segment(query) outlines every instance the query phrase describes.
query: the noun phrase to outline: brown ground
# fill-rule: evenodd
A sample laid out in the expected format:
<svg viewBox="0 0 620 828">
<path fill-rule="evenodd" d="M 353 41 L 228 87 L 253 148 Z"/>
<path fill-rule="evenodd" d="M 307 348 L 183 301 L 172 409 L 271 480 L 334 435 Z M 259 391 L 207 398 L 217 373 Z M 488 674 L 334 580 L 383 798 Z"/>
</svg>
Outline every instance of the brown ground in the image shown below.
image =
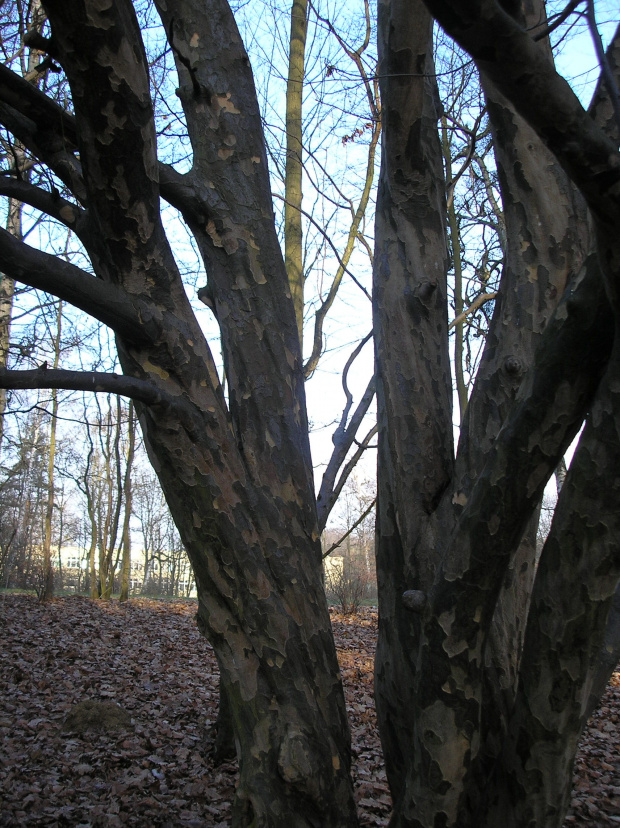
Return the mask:
<svg viewBox="0 0 620 828">
<path fill-rule="evenodd" d="M 69 826 L 166 828 L 228 826 L 236 771 L 234 762 L 214 768 L 209 756 L 209 734 L 217 708 L 217 674 L 212 652 L 195 627 L 192 603 L 167 603 L 138 599 L 126 604 L 95 602 L 79 597 L 58 600 L 43 608 L 30 596 L 1 595 L 0 600 L 0 826 Z M 377 613 L 369 608 L 352 620 L 333 612 L 334 627 L 350 716 L 355 757 L 353 772 L 361 822 L 365 826 L 387 826 L 390 802 L 376 728 L 372 692 L 372 663 Z M 573 802 L 566 826 L 620 825 L 620 759 L 617 755 L 620 675 L 616 673 L 601 706 L 584 736 L 577 762 Z M 116 721 L 115 708 L 100 702 L 116 703 L 131 715 L 131 725 Z M 102 727 L 92 729 L 93 719 Z"/>
</svg>

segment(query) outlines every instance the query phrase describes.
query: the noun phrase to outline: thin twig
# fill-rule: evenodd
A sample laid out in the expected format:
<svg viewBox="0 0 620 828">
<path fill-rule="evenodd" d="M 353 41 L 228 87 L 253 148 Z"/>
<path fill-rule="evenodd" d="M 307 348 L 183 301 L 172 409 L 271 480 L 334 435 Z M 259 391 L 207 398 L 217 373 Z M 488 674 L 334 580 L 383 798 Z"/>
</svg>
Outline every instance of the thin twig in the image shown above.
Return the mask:
<svg viewBox="0 0 620 828">
<path fill-rule="evenodd" d="M 453 329 L 469 315 L 474 312 L 485 303 L 494 299 L 497 297 L 497 292 L 492 292 L 479 295 L 470 306 L 455 318 L 449 325 L 449 330 Z"/>
<path fill-rule="evenodd" d="M 374 498 L 368 507 L 360 517 L 346 533 L 322 555 L 323 559 L 330 555 L 332 551 L 339 547 L 342 543 L 357 527 L 373 509 L 376 503 L 376 498 Z"/>
</svg>

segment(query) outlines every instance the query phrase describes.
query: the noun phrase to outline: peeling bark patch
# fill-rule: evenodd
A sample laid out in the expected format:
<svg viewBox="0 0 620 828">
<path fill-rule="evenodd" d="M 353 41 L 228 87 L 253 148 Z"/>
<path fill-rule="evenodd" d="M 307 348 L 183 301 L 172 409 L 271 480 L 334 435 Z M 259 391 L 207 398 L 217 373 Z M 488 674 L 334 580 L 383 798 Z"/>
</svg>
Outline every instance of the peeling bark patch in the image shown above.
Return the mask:
<svg viewBox="0 0 620 828">
<path fill-rule="evenodd" d="M 108 145 L 112 143 L 115 138 L 114 133 L 123 129 L 127 122 L 127 118 L 125 115 L 117 116 L 114 111 L 115 107 L 115 100 L 108 100 L 102 109 L 101 112 L 106 120 L 106 128 L 97 135 L 97 140 L 104 145 Z"/>
<path fill-rule="evenodd" d="M 135 221 L 137 226 L 137 230 L 140 241 L 144 244 L 151 238 L 155 229 L 154 223 L 150 219 L 150 213 L 148 207 L 144 202 L 140 201 L 133 204 L 127 211 L 127 216 Z M 127 240 L 130 241 L 131 237 Z"/>
<path fill-rule="evenodd" d="M 214 221 L 210 220 L 207 224 L 205 228 L 215 247 L 223 248 L 228 255 L 231 255 L 237 251 L 239 247 L 239 243 L 234 233 L 232 228 L 224 228 L 224 232 L 219 233 Z"/>
<path fill-rule="evenodd" d="M 155 365 L 147 359 L 142 365 L 142 367 L 146 372 L 155 374 L 161 378 L 161 379 L 166 380 L 170 377 L 169 373 L 162 368 Z"/>
<path fill-rule="evenodd" d="M 86 19 L 89 24 L 97 28 L 105 30 L 111 28 L 115 23 L 100 13 L 112 8 L 112 0 L 91 0 L 91 2 L 86 8 Z"/>
<path fill-rule="evenodd" d="M 271 593 L 271 589 L 269 581 L 262 571 L 258 570 L 253 581 L 249 585 L 249 591 L 258 598 L 264 600 L 268 598 Z"/>
<path fill-rule="evenodd" d="M 467 766 L 466 756 L 470 750 L 470 742 L 458 728 L 453 711 L 447 711 L 441 702 L 437 702 L 420 712 L 420 728 L 423 733 L 423 745 L 435 766 L 435 789 L 442 789 L 443 799 L 450 813 L 456 813 L 456 808 Z M 433 824 L 431 815 L 434 810 L 434 802 L 432 797 L 425 802 L 418 802 L 420 824 Z M 450 786 L 444 791 L 444 786 Z M 430 808 L 430 814 L 425 812 Z"/>
<path fill-rule="evenodd" d="M 299 784 L 314 777 L 314 769 L 307 740 L 301 732 L 292 730 L 287 732 L 281 744 L 278 759 L 278 769 L 281 776 L 286 782 Z"/>
<path fill-rule="evenodd" d="M 122 40 L 117 52 L 113 52 L 105 45 L 97 55 L 97 63 L 103 67 L 109 68 L 110 84 L 115 92 L 122 92 L 123 82 L 143 104 L 150 104 L 150 97 L 147 77 L 143 70 L 141 62 L 134 52 L 131 46 L 127 40 Z"/>
<path fill-rule="evenodd" d="M 59 212 L 62 219 L 68 224 L 74 224 L 76 220 L 76 212 L 73 207 L 67 206 L 63 206 Z"/>
<path fill-rule="evenodd" d="M 453 637 L 451 633 L 452 626 L 454 622 L 456 614 L 455 608 L 452 608 L 450 611 L 442 613 L 437 620 L 440 626 L 445 633 L 446 637 L 442 644 L 444 650 L 451 658 L 468 649 L 468 645 L 466 639 Z"/>
<path fill-rule="evenodd" d="M 217 111 L 226 112 L 232 114 L 240 114 L 240 110 L 237 109 L 231 99 L 231 93 L 227 92 L 225 96 L 215 96 L 214 101 L 214 109 Z"/>
<path fill-rule="evenodd" d="M 122 209 L 127 209 L 130 203 L 131 197 L 131 193 L 128 187 L 127 181 L 127 177 L 125 169 L 123 165 L 116 165 L 116 174 L 112 182 L 112 186 Z"/>
</svg>

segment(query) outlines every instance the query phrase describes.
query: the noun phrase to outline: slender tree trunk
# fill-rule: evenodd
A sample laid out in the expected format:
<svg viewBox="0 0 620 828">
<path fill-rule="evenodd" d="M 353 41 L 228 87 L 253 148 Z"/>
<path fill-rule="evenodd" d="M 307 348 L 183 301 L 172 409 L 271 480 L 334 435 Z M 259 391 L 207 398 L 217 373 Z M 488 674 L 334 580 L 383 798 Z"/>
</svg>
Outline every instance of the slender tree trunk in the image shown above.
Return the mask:
<svg viewBox="0 0 620 828">
<path fill-rule="evenodd" d="M 97 516 L 95 502 L 95 494 L 93 490 L 93 482 L 91 477 L 93 470 L 93 459 L 95 456 L 95 450 L 89 425 L 87 423 L 87 436 L 89 443 L 89 449 L 83 476 L 83 488 L 86 499 L 87 510 L 90 528 L 90 544 L 87 558 L 88 562 L 89 580 L 89 590 L 90 598 L 94 600 L 98 598 L 96 555 L 98 536 L 98 529 Z"/>
<path fill-rule="evenodd" d="M 135 423 L 133 402 L 130 401 L 128 411 L 128 444 L 124 488 L 125 501 L 122 537 L 122 556 L 120 602 L 125 601 L 129 599 L 129 589 L 131 565 L 131 541 L 130 522 L 133 504 L 132 475 L 132 470 L 135 451 Z"/>
<path fill-rule="evenodd" d="M 306 43 L 308 7 L 307 0 L 293 0 L 291 12 L 291 22 L 289 48 L 289 66 L 286 99 L 286 150 L 284 219 L 285 263 L 295 310 L 300 343 L 303 339 L 304 289 L 302 219 L 301 213 L 302 199 L 303 152 L 302 127 L 303 84 L 305 73 L 305 47 Z"/>
<path fill-rule="evenodd" d="M 15 280 L 0 272 L 0 368 L 6 368 L 8 360 L 13 301 L 15 286 Z M 17 238 L 21 238 L 21 223 L 22 203 L 9 198 L 7 230 Z M 0 389 L 0 452 L 2 447 L 2 440 L 4 429 L 4 415 L 6 408 L 6 389 Z"/>
<path fill-rule="evenodd" d="M 373 306 L 377 381 L 378 451 L 376 555 L 379 602 L 379 632 L 375 666 L 376 705 L 387 774 L 396 810 L 405 794 L 406 775 L 417 725 L 415 707 L 416 650 L 420 635 L 420 617 L 407 609 L 402 600 L 403 592 L 427 589 L 432 574 L 429 569 L 440 529 L 430 519 L 453 473 L 452 390 L 448 344 L 445 189 L 433 85 L 432 22 L 421 2 L 383 1 L 378 6 L 379 68 L 383 117 L 382 162 L 377 202 Z"/>
<path fill-rule="evenodd" d="M 122 431 L 122 414 L 121 397 L 116 396 L 116 419 L 114 445 L 114 473 L 110 489 L 116 483 L 116 502 L 114 506 L 110 529 L 107 553 L 107 564 L 106 597 L 111 598 L 113 593 L 115 576 L 120 552 L 114 555 L 117 539 L 123 500 L 123 477 L 121 465 L 121 454 L 120 447 Z"/>
<path fill-rule="evenodd" d="M 464 310 L 463 295 L 463 281 L 461 243 L 459 223 L 454 202 L 454 194 L 453 192 L 448 204 L 448 224 L 452 253 L 452 260 L 454 272 L 454 307 L 455 319 L 459 319 Z M 454 364 L 456 387 L 459 406 L 459 428 L 463 421 L 467 405 L 468 393 L 464 377 L 463 364 L 464 338 L 464 324 L 461 319 L 454 327 L 455 342 L 454 347 Z M 452 156 L 445 114 L 441 119 L 442 150 L 446 168 L 446 178 L 449 183 L 452 179 Z"/>
<path fill-rule="evenodd" d="M 54 575 L 51 551 L 53 514 L 55 502 L 55 484 L 54 479 L 56 451 L 56 440 L 58 405 L 58 394 L 57 390 L 52 390 L 52 402 L 48 460 L 47 491 L 47 502 L 44 527 L 43 552 L 43 585 L 40 598 L 41 602 L 48 602 L 54 597 Z M 54 353 L 53 368 L 57 369 L 59 365 L 62 323 L 63 302 L 59 300 L 56 321 L 56 333 L 54 339 Z"/>
</svg>

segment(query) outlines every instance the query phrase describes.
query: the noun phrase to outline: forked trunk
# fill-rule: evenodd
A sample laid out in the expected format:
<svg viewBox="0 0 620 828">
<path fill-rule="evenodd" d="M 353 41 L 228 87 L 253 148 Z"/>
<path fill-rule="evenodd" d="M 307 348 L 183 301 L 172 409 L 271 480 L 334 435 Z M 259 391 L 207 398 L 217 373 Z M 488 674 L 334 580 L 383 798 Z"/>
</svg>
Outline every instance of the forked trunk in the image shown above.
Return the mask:
<svg viewBox="0 0 620 828">
<path fill-rule="evenodd" d="M 148 385 L 151 403 L 137 397 L 136 406 L 147 450 L 194 570 L 203 622 L 218 661 L 239 751 L 240 778 L 233 807 L 234 825 L 340 828 L 357 825 L 350 773 L 350 741 L 344 699 L 321 574 L 321 555 L 309 447 L 299 335 L 287 277 L 275 230 L 266 156 L 250 65 L 228 5 L 220 0 L 169 0 L 157 4 L 177 65 L 181 100 L 193 149 L 193 169 L 183 177 L 158 162 L 145 54 L 131 2 L 120 0 L 103 8 L 86 0 L 45 4 L 71 87 L 89 217 L 82 236 L 100 281 L 122 294 L 130 307 L 140 307 L 141 327 L 116 332 L 119 357 L 125 375 Z M 226 400 L 210 349 L 190 305 L 162 225 L 159 204 L 160 189 L 178 207 L 195 236 L 208 273 L 210 303 L 220 324 L 229 395 Z M 105 140 L 91 140 L 92 130 L 104 123 Z"/>
<path fill-rule="evenodd" d="M 526 631 L 525 621 L 535 570 L 533 531 L 542 490 L 591 404 L 610 351 L 609 318 L 595 256 L 588 257 L 590 241 L 583 202 L 539 139 L 489 86 L 488 93 L 508 235 L 506 261 L 485 354 L 467 410 L 458 452 L 453 461 L 451 401 L 445 310 L 446 273 L 441 164 L 434 103 L 430 19 L 414 4 L 388 0 L 379 3 L 379 34 L 384 122 L 382 169 L 377 212 L 374 296 L 379 432 L 377 551 L 380 620 L 376 669 L 377 709 L 394 809 L 391 825 L 412 828 L 549 825 L 560 816 L 581 721 L 567 725 L 576 703 L 562 699 L 562 728 L 547 715 L 549 731 L 535 744 L 536 716 L 519 730 L 520 715 L 525 721 L 533 699 L 519 682 L 520 674 L 537 676 L 534 640 L 548 634 L 548 616 L 540 617 L 537 603 Z M 602 596 L 585 628 L 596 637 L 610 601 L 607 583 L 593 587 Z M 544 645 L 548 682 L 564 689 L 564 679 L 547 641 Z M 543 768 L 545 739 L 557 738 L 558 761 Z M 547 565 L 559 567 L 550 550 L 544 553 L 536 589 L 543 590 Z M 580 695 L 589 681 L 585 672 L 565 693 Z M 607 485 L 615 492 L 614 476 L 606 472 Z M 519 768 L 521 754 L 533 757 Z M 526 9 L 539 22 L 539 9 Z"/>
</svg>

